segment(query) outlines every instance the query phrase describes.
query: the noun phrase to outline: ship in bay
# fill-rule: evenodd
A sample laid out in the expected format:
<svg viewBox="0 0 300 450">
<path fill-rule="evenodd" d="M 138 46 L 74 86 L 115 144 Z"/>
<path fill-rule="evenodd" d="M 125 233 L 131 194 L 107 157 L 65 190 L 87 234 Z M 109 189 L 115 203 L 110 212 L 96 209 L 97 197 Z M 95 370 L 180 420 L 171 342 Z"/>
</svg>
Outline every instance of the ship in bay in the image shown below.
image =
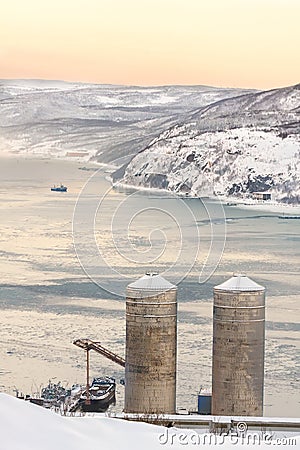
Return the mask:
<svg viewBox="0 0 300 450">
<path fill-rule="evenodd" d="M 55 184 L 52 188 L 51 186 L 51 191 L 60 192 L 67 192 L 67 187 L 62 184 L 61 184 L 57 186 Z"/>
</svg>

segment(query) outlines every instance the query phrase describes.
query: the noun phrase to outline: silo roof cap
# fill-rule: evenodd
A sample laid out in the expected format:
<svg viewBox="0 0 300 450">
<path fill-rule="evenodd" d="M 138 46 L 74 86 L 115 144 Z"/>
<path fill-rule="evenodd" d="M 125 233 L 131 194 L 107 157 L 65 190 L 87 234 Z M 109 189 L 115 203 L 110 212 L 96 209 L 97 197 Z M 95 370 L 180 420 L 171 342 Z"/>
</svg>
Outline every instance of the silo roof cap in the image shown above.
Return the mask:
<svg viewBox="0 0 300 450">
<path fill-rule="evenodd" d="M 221 284 L 214 287 L 215 290 L 230 291 L 262 291 L 266 289 L 252 280 L 245 275 L 243 274 L 234 274 L 230 279 Z"/>
<path fill-rule="evenodd" d="M 173 289 L 177 289 L 177 287 L 169 282 L 161 276 L 156 272 L 147 272 L 147 273 L 136 281 L 129 284 L 128 288 L 132 289 L 154 291 L 163 291 Z"/>
</svg>

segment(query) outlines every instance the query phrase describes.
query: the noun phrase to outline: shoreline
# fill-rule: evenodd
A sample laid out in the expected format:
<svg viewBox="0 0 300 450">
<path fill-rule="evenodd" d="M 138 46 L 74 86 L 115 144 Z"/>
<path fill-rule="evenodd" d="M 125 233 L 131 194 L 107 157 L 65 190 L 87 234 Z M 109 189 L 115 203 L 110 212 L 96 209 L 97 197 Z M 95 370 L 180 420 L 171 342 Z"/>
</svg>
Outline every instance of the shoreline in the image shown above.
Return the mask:
<svg viewBox="0 0 300 450">
<path fill-rule="evenodd" d="M 290 204 L 273 201 L 262 201 L 256 202 L 252 199 L 231 197 L 215 195 L 204 195 L 200 197 L 180 194 L 166 189 L 138 186 L 120 182 L 114 182 L 109 174 L 113 171 L 118 169 L 119 167 L 112 164 L 104 163 L 100 163 L 96 161 L 91 161 L 84 158 L 63 156 L 57 157 L 53 157 L 53 155 L 39 155 L 17 154 L 8 152 L 0 156 L 6 159 L 15 159 L 19 158 L 24 160 L 41 161 L 56 161 L 69 162 L 73 164 L 82 164 L 82 167 L 77 168 L 81 170 L 90 170 L 103 169 L 108 175 L 104 178 L 110 183 L 113 188 L 120 189 L 120 191 L 132 191 L 148 192 L 158 196 L 162 196 L 167 194 L 167 198 L 178 198 L 187 200 L 196 199 L 208 199 L 212 201 L 218 202 L 225 206 L 251 210 L 265 211 L 272 213 L 279 213 L 283 220 L 286 213 L 288 219 L 290 215 L 300 216 L 300 204 Z"/>
<path fill-rule="evenodd" d="M 218 199 L 224 204 L 228 206 L 234 207 L 238 207 L 244 209 L 252 209 L 256 210 L 263 211 L 278 213 L 283 216 L 286 214 L 291 215 L 296 215 L 300 217 L 300 204 L 289 204 L 272 201 L 272 202 L 267 201 L 255 202 L 248 201 L 245 199 L 237 199 L 228 197 L 223 200 Z"/>
<path fill-rule="evenodd" d="M 300 204 L 289 204 L 272 201 L 263 201 L 259 202 L 251 201 L 251 199 L 245 199 L 214 195 L 216 196 L 208 196 L 210 195 L 199 197 L 186 195 L 182 195 L 166 189 L 154 188 L 139 186 L 118 182 L 113 182 L 112 178 L 108 176 L 106 178 L 111 184 L 113 188 L 116 188 L 124 191 L 129 190 L 152 193 L 161 196 L 167 193 L 167 198 L 177 198 L 186 200 L 201 199 L 208 199 L 212 201 L 218 202 L 225 206 L 244 209 L 248 209 L 278 213 L 283 216 L 286 214 L 300 216 Z"/>
</svg>

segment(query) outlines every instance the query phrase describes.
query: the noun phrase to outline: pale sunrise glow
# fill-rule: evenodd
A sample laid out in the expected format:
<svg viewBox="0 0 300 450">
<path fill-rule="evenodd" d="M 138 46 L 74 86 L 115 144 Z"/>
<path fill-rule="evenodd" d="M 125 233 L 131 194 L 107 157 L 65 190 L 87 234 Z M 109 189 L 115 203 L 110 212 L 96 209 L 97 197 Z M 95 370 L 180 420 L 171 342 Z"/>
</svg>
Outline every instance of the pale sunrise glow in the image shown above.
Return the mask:
<svg viewBox="0 0 300 450">
<path fill-rule="evenodd" d="M 300 65 L 299 51 L 300 45 L 300 2 L 295 0 L 109 0 L 3 0 L 0 7 L 0 78 L 40 78 L 103 83 L 144 85 L 181 84 L 205 84 L 221 86 L 264 88 L 279 87 L 299 83 Z"/>
</svg>

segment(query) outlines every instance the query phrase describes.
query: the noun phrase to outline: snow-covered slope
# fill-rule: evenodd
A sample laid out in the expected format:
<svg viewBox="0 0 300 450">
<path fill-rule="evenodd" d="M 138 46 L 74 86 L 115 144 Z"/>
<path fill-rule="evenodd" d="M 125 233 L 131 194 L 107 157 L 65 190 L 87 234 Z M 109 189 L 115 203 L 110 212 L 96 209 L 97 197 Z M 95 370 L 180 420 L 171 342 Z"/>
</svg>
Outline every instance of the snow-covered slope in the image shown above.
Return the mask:
<svg viewBox="0 0 300 450">
<path fill-rule="evenodd" d="M 24 154 L 57 157 L 71 157 L 75 154 L 82 159 L 94 158 L 99 162 L 108 163 L 125 156 L 138 153 L 156 136 L 182 119 L 194 109 L 208 105 L 221 99 L 239 95 L 251 91 L 197 86 L 134 87 L 73 83 L 57 81 L 29 80 L 0 80 L 0 150 Z"/>
<path fill-rule="evenodd" d="M 115 175 L 114 180 L 120 179 L 122 183 L 138 186 L 161 188 L 191 195 L 211 195 L 215 193 L 245 197 L 255 191 L 272 191 L 274 199 L 291 203 L 300 203 L 300 125 L 299 121 L 300 111 L 300 84 L 291 87 L 258 93 L 252 93 L 229 99 L 222 100 L 194 112 L 183 122 L 171 127 L 156 138 L 123 169 L 122 176 Z"/>
<path fill-rule="evenodd" d="M 43 408 L 4 394 L 0 394 L 0 450 L 94 450 L 98 449 L 109 450 L 115 450 L 119 449 L 126 450 L 138 450 L 142 447 L 146 450 L 161 448 L 158 438 L 159 433 L 163 432 L 163 428 L 141 423 L 137 424 L 101 416 L 96 418 L 90 417 L 64 417 Z"/>
<path fill-rule="evenodd" d="M 99 415 L 92 417 L 65 417 L 25 401 L 14 398 L 5 394 L 0 394 L 0 450 L 139 450 L 158 450 L 163 448 L 177 450 L 184 448 L 190 449 L 207 447 L 212 449 L 219 448 L 226 450 L 246 447 L 266 449 L 273 445 L 284 445 L 284 449 L 294 449 L 299 448 L 299 436 L 294 435 L 290 438 L 278 438 L 272 435 L 264 442 L 262 433 L 260 433 L 260 441 L 256 438 L 239 438 L 235 435 L 231 436 L 221 436 L 205 434 L 200 435 L 192 430 L 161 427 L 140 422 L 136 423 L 123 420 L 110 418 Z"/>
</svg>

